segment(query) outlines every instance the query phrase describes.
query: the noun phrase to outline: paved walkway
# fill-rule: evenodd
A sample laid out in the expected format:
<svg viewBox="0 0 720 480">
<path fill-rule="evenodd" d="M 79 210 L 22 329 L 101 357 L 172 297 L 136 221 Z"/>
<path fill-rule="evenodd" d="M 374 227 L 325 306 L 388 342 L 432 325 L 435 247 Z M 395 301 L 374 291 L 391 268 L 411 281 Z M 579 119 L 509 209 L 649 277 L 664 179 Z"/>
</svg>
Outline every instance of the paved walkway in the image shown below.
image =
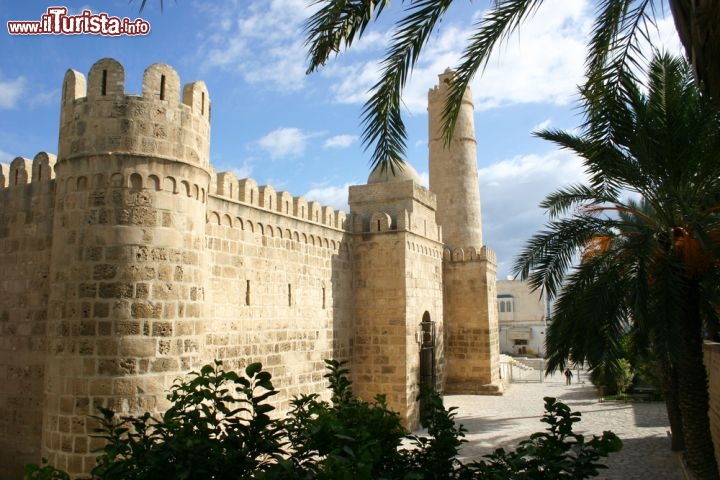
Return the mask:
<svg viewBox="0 0 720 480">
<path fill-rule="evenodd" d="M 572 386 L 566 386 L 564 377 L 559 374 L 546 379 L 543 383 L 512 383 L 503 396 L 447 395 L 444 400 L 447 407 L 458 406 L 457 422 L 463 424 L 468 430 L 462 452 L 464 460 L 478 458 L 501 446 L 507 449 L 514 446 L 534 432 L 544 430 L 547 425 L 539 421 L 543 413 L 543 397 L 548 396 L 559 398 L 573 410 L 583 413 L 575 431 L 586 435 L 601 434 L 603 430 L 611 430 L 623 440 L 623 449 L 603 460 L 609 468 L 600 472 L 599 479 L 618 480 L 681 480 L 685 478 L 682 472 L 679 455 L 670 450 L 669 428 L 664 402 L 623 403 L 619 402 L 599 402 L 595 390 L 584 372 L 580 372 L 580 384 L 576 383 L 578 376 L 576 371 Z"/>
</svg>

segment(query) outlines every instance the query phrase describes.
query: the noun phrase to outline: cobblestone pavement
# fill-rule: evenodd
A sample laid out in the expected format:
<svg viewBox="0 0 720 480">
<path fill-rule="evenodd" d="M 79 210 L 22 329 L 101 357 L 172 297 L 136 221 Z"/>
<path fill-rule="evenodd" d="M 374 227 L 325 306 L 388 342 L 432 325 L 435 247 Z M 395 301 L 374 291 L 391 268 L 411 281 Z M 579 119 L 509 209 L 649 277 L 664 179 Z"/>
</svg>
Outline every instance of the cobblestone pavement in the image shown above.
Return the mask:
<svg viewBox="0 0 720 480">
<path fill-rule="evenodd" d="M 584 372 L 580 372 L 579 381 L 576 371 L 572 385 L 566 387 L 564 378 L 560 373 L 545 379 L 543 383 L 512 383 L 502 396 L 448 395 L 444 400 L 447 407 L 458 406 L 456 421 L 464 425 L 468 430 L 462 452 L 463 460 L 478 458 L 500 447 L 513 447 L 534 432 L 544 430 L 547 425 L 539 421 L 543 413 L 543 397 L 549 396 L 559 398 L 574 411 L 582 412 L 581 420 L 574 431 L 587 435 L 600 434 L 605 430 L 611 430 L 623 440 L 623 450 L 604 459 L 609 468 L 600 472 L 599 479 L 616 480 L 684 480 L 679 455 L 670 450 L 669 427 L 664 402 L 641 402 L 633 403 L 611 402 L 600 402 L 591 383 Z"/>
</svg>

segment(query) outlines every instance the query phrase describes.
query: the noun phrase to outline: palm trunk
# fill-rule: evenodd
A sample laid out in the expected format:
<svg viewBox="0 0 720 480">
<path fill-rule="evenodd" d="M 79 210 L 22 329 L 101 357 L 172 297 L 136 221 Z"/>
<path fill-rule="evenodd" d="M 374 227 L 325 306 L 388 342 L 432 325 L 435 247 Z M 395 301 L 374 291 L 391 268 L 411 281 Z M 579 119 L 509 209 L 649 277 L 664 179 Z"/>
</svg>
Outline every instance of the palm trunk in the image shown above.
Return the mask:
<svg viewBox="0 0 720 480">
<path fill-rule="evenodd" d="M 679 406 L 679 394 L 677 369 L 665 355 L 661 355 L 657 362 L 657 368 L 664 397 L 671 431 L 671 451 L 681 451 L 685 449 L 683 430 L 682 418 Z"/>
<path fill-rule="evenodd" d="M 678 374 L 679 400 L 685 443 L 684 459 L 688 468 L 698 480 L 720 480 L 716 461 L 710 429 L 708 413 L 709 400 L 707 375 L 703 361 L 702 340 L 702 323 L 699 306 L 699 284 L 691 279 L 687 289 L 680 345 L 681 350 L 678 359 Z"/>
<path fill-rule="evenodd" d="M 715 0 L 669 0 L 670 9 L 672 13 L 678 35 L 685 50 L 686 55 L 693 67 L 696 78 L 709 96 L 714 101 L 716 106 L 720 107 L 720 32 L 717 28 L 718 20 L 720 20 L 720 4 Z"/>
</svg>

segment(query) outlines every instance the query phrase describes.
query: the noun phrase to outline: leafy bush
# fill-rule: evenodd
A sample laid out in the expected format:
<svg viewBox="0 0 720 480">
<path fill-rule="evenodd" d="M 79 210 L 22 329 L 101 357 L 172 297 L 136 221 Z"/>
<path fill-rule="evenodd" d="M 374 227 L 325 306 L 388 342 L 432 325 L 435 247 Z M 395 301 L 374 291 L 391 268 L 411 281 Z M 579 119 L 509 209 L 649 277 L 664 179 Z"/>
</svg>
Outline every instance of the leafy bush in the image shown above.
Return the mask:
<svg viewBox="0 0 720 480">
<path fill-rule="evenodd" d="M 309 478 L 342 478 L 365 479 L 386 478 L 402 461 L 399 447 L 406 433 L 398 414 L 388 409 L 384 396 L 378 395 L 373 402 L 364 402 L 354 397 L 351 390 L 351 383 L 347 377 L 348 372 L 340 362 L 327 360 L 328 374 L 324 376 L 329 379 L 332 394 L 330 403 L 318 400 L 318 395 L 309 395 L 297 398 L 292 402 L 293 408 L 284 424 L 291 446 L 298 470 L 311 474 Z"/>
<path fill-rule="evenodd" d="M 193 372 L 188 380 L 177 380 L 168 397 L 172 405 L 159 420 L 146 413 L 139 417 L 124 417 L 117 419 L 113 411 L 101 408 L 102 416 L 94 417 L 100 421 L 99 435 L 108 442 L 92 473 L 95 478 L 107 480 L 124 480 L 157 478 L 178 479 L 225 479 L 242 478 L 266 470 L 284 456 L 282 430 L 267 414 L 274 408 L 264 402 L 275 393 L 268 372 L 263 372 L 260 363 L 250 364 L 245 370 L 245 377 L 223 370 L 220 361 L 204 366 L 199 373 Z"/>
<path fill-rule="evenodd" d="M 632 366 L 626 358 L 621 358 L 614 361 L 610 361 L 604 362 L 591 370 L 590 375 L 591 382 L 598 387 L 602 387 L 604 396 L 614 395 L 623 394 L 631 387 L 634 376 L 634 372 Z"/>
<path fill-rule="evenodd" d="M 622 441 L 610 431 L 604 431 L 601 437 L 593 436 L 591 440 L 586 442 L 584 436 L 573 432 L 573 424 L 580 421 L 580 413 L 570 411 L 568 406 L 550 397 L 545 397 L 545 413 L 541 421 L 550 425 L 546 431 L 532 434 L 529 439 L 521 441 L 517 449 L 511 452 L 506 452 L 501 448 L 485 457 L 489 460 L 470 463 L 467 467 L 462 478 L 479 478 L 491 480 L 518 479 L 551 480 L 567 478 L 572 479 L 581 479 L 597 476 L 599 469 L 607 467 L 597 461 L 602 457 L 606 457 L 609 453 L 619 451 L 622 447 Z"/>
<path fill-rule="evenodd" d="M 41 464 L 42 465 L 29 464 L 24 467 L 24 480 L 70 480 L 70 477 L 67 473 L 57 469 L 47 464 L 47 459 L 43 458 Z"/>
<path fill-rule="evenodd" d="M 285 419 L 272 419 L 268 414 L 274 409 L 265 402 L 275 394 L 270 375 L 257 363 L 247 366 L 244 376 L 223 370 L 221 361 L 207 366 L 174 384 L 168 397 L 173 404 L 161 418 L 155 418 L 148 413 L 138 417 L 117 417 L 113 411 L 101 408 L 99 436 L 107 442 L 92 472 L 93 478 L 100 480 L 139 480 L 162 478 L 169 480 L 244 479 L 280 480 L 339 479 L 436 480 L 445 479 L 572 478 L 579 479 L 597 475 L 598 459 L 620 449 L 621 441 L 610 431 L 585 443 L 584 436 L 572 433 L 572 424 L 580 420 L 580 414 L 552 398 L 545 398 L 546 413 L 542 420 L 549 425 L 548 431 L 534 434 L 512 453 L 499 449 L 485 460 L 465 465 L 456 460 L 466 429 L 455 424 L 455 408 L 446 409 L 437 393 L 426 389 L 420 394 L 425 406 L 421 421 L 429 436 L 414 436 L 404 429 L 399 414 L 388 409 L 384 396 L 379 395 L 371 402 L 362 401 L 353 395 L 347 370 L 341 362 L 327 360 L 331 398 L 328 403 L 315 394 L 294 398 L 290 412 Z M 24 479 L 47 480 L 68 480 L 67 475 L 50 467 L 27 466 Z"/>
</svg>

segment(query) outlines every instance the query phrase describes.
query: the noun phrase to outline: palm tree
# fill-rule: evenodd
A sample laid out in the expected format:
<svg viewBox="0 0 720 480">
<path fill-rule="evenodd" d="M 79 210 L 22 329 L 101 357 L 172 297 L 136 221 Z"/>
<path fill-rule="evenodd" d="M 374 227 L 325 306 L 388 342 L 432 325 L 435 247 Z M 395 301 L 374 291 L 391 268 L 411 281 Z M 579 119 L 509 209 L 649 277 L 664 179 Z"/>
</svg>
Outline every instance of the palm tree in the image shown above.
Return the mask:
<svg viewBox="0 0 720 480">
<path fill-rule="evenodd" d="M 363 143 L 367 149 L 374 145 L 371 159 L 372 169 L 379 165 L 384 169 L 402 166 L 406 144 L 406 130 L 401 114 L 401 95 L 407 79 L 435 27 L 453 4 L 453 0 L 413 0 L 406 3 L 405 16 L 397 21 L 392 41 L 381 64 L 382 72 L 363 111 Z M 637 66 L 642 60 L 638 42 L 647 36 L 655 17 L 657 2 L 652 0 L 599 0 L 596 9 L 596 18 L 589 43 L 587 62 L 588 86 L 617 82 L 620 71 L 626 71 L 629 65 Z M 504 41 L 541 6 L 543 0 L 494 0 L 494 5 L 475 27 L 475 32 L 470 38 L 452 84 L 445 111 L 445 138 L 451 138 L 465 89 L 478 71 L 483 69 L 495 47 Z M 369 24 L 380 16 L 390 4 L 390 0 L 313 0 L 321 8 L 308 19 L 306 26 L 309 60 L 308 73 L 315 71 L 335 55 L 361 37 Z M 710 96 L 720 102 L 720 3 L 715 0 L 667 0 L 681 40 L 701 82 Z"/>
<path fill-rule="evenodd" d="M 541 205 L 551 217 L 547 227 L 530 240 L 515 262 L 515 272 L 536 288 L 542 288 L 549 299 L 557 297 L 553 322 L 547 338 L 551 369 L 562 367 L 566 358 L 596 362 L 604 358 L 612 360 L 620 334 L 634 328 L 639 337 L 651 342 L 668 379 L 677 378 L 677 396 L 682 425 L 674 425 L 674 430 L 682 429 L 687 466 L 699 478 L 719 478 L 709 429 L 707 377 L 703 361 L 702 344 L 705 332 L 718 330 L 718 278 L 720 274 L 720 115 L 699 92 L 687 62 L 664 55 L 652 59 L 645 92 L 628 73 L 621 71 L 617 85 L 582 93 L 589 104 L 581 134 L 545 130 L 538 135 L 582 156 L 589 176 L 588 184 L 568 187 L 549 195 Z M 638 202 L 621 199 L 629 195 L 641 198 Z"/>
<path fill-rule="evenodd" d="M 665 399 L 672 433 L 672 450 L 684 450 L 682 422 L 679 410 L 677 376 L 677 349 L 673 340 L 679 336 L 678 325 L 663 304 L 648 297 L 648 289 L 659 285 L 643 262 L 656 253 L 655 236 L 655 225 L 662 221 L 656 217 L 647 203 L 630 201 L 623 205 L 606 198 L 602 209 L 613 214 L 608 217 L 597 219 L 600 209 L 582 210 L 577 222 L 558 222 L 550 227 L 562 229 L 568 237 L 575 236 L 579 225 L 590 227 L 594 232 L 580 254 L 580 263 L 568 272 L 557 295 L 552 320 L 547 330 L 546 345 L 547 356 L 546 373 L 564 369 L 568 360 L 575 363 L 587 363 L 593 373 L 603 372 L 613 377 L 619 375 L 622 368 L 619 361 L 626 355 L 622 343 L 628 336 L 635 350 L 650 352 L 654 359 Z M 552 234 L 549 229 L 532 239 L 519 258 L 517 268 L 527 268 L 526 255 L 542 252 Z M 551 196 L 540 206 L 551 209 L 555 202 L 567 200 L 561 191 L 556 197 Z M 542 278 L 536 270 L 532 286 L 542 289 Z M 653 224 L 646 228 L 648 219 L 652 219 Z"/>
</svg>

